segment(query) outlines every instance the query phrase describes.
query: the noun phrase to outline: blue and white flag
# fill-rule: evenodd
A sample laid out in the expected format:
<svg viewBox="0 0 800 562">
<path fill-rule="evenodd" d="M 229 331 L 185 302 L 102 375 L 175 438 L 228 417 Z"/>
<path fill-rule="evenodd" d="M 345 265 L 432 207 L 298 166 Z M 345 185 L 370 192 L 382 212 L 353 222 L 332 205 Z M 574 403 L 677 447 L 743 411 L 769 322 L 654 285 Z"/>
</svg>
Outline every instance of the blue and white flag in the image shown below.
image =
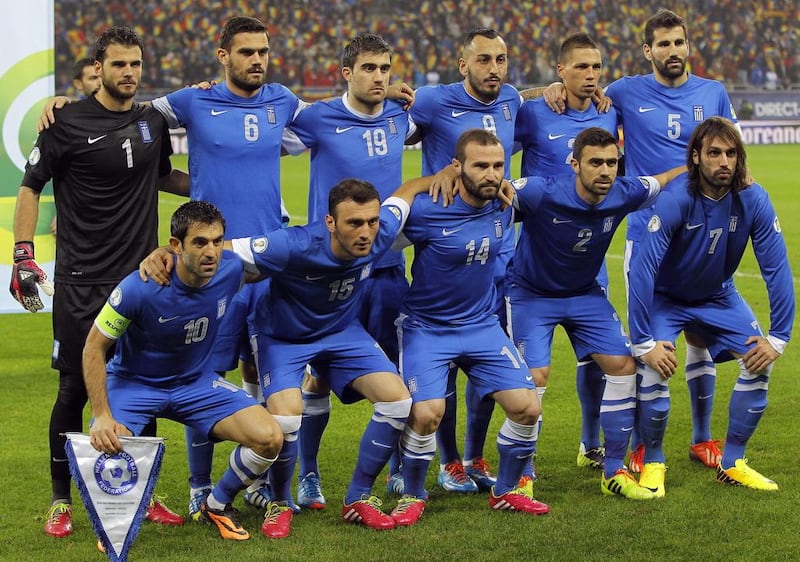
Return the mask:
<svg viewBox="0 0 800 562">
<path fill-rule="evenodd" d="M 99 452 L 90 445 L 90 436 L 78 433 L 67 433 L 66 451 L 73 480 L 77 486 L 93 527 L 111 562 L 125 562 L 130 548 L 138 532 L 147 509 L 159 474 L 164 452 L 163 439 L 152 437 L 119 437 L 124 450 L 114 455 Z"/>
</svg>

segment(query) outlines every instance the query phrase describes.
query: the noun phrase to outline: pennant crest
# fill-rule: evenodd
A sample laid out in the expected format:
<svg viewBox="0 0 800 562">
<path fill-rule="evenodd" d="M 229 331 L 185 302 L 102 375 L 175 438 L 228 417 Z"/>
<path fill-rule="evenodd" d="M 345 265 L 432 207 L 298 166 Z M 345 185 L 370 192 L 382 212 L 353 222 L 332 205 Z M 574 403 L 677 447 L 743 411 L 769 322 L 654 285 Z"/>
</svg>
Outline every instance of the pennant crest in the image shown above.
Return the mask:
<svg viewBox="0 0 800 562">
<path fill-rule="evenodd" d="M 112 562 L 125 562 L 130 548 L 137 535 L 149 504 L 159 474 L 164 451 L 163 439 L 152 437 L 119 437 L 125 450 L 115 455 L 98 452 L 92 447 L 88 435 L 77 433 L 67 433 L 66 451 L 71 474 L 86 508 L 92 525 Z"/>
</svg>

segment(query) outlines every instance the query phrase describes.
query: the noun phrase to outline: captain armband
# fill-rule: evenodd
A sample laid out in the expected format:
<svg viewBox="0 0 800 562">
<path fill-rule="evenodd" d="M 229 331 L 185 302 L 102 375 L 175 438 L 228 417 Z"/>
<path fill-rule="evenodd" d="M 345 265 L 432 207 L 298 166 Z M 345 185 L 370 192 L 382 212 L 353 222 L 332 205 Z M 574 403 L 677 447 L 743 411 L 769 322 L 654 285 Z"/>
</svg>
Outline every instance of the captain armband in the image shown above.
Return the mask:
<svg viewBox="0 0 800 562">
<path fill-rule="evenodd" d="M 131 321 L 121 315 L 108 303 L 106 303 L 96 318 L 94 324 L 103 335 L 113 340 L 117 340 L 127 329 Z"/>
</svg>

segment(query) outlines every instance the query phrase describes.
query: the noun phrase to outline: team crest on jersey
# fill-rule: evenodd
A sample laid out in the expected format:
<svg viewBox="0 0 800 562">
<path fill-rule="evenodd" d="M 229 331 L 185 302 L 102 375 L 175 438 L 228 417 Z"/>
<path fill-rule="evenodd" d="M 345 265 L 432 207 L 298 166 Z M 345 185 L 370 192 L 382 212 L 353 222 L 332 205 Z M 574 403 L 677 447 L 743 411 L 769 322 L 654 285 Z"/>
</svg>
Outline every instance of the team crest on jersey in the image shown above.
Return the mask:
<svg viewBox="0 0 800 562">
<path fill-rule="evenodd" d="M 693 108 L 694 121 L 696 122 L 700 122 L 704 121 L 704 109 L 702 105 L 694 105 Z"/>
<path fill-rule="evenodd" d="M 122 293 L 121 288 L 117 287 L 113 291 L 109 297 L 108 301 L 112 306 L 116 307 L 121 303 L 122 297 Z"/>
<path fill-rule="evenodd" d="M 777 216 L 776 215 L 773 221 L 773 229 L 774 229 L 776 233 L 781 233 L 782 229 L 779 220 Z"/>
<path fill-rule="evenodd" d="M 611 216 L 609 217 L 605 217 L 603 224 L 603 227 L 602 232 L 605 233 L 611 232 L 613 228 L 614 222 L 614 218 L 615 217 Z"/>
<path fill-rule="evenodd" d="M 412 377 L 407 381 L 407 385 L 410 393 L 413 394 L 417 392 L 418 388 L 417 381 L 416 377 Z"/>
<path fill-rule="evenodd" d="M 506 121 L 510 121 L 512 120 L 510 108 L 508 104 L 509 103 L 502 103 L 501 106 L 504 117 Z"/>
<path fill-rule="evenodd" d="M 661 227 L 661 221 L 659 215 L 653 215 L 649 221 L 647 225 L 647 230 L 652 233 L 657 232 Z"/>
<path fill-rule="evenodd" d="M 527 182 L 527 178 L 521 178 L 511 181 L 511 183 L 515 189 L 520 190 L 524 188 L 526 186 Z"/>
<path fill-rule="evenodd" d="M 39 147 L 35 146 L 30 153 L 28 158 L 28 162 L 31 166 L 35 166 L 39 162 L 41 157 L 41 153 Z"/>
<path fill-rule="evenodd" d="M 503 234 L 503 226 L 502 219 L 500 218 L 495 218 L 494 221 L 495 234 L 496 238 L 502 238 Z"/>
<path fill-rule="evenodd" d="M 137 123 L 143 143 L 147 144 L 153 142 L 153 138 L 149 127 L 149 123 L 146 121 L 140 121 Z"/>
<path fill-rule="evenodd" d="M 363 280 L 369 277 L 371 273 L 371 264 L 367 264 L 367 265 L 363 267 L 360 276 L 360 280 Z"/>
<path fill-rule="evenodd" d="M 226 311 L 227 303 L 227 297 L 225 297 L 217 301 L 217 319 L 218 319 L 223 317 Z"/>
<path fill-rule="evenodd" d="M 261 377 L 261 384 L 263 389 L 267 389 L 270 386 L 271 382 L 271 376 L 269 371 L 266 371 Z"/>
<path fill-rule="evenodd" d="M 261 237 L 263 238 L 257 238 L 252 241 L 251 246 L 253 251 L 260 254 L 265 252 L 268 247 L 268 239 Z"/>
<path fill-rule="evenodd" d="M 390 133 L 391 134 L 397 134 L 397 129 L 394 118 L 392 117 L 388 117 L 387 120 Z"/>
<path fill-rule="evenodd" d="M 277 123 L 276 112 L 275 107 L 271 105 L 267 105 L 266 108 L 267 115 L 267 119 L 270 124 L 275 124 Z"/>
<path fill-rule="evenodd" d="M 736 230 L 738 222 L 738 216 L 731 216 L 729 222 L 729 232 L 732 233 L 736 232 Z"/>
</svg>

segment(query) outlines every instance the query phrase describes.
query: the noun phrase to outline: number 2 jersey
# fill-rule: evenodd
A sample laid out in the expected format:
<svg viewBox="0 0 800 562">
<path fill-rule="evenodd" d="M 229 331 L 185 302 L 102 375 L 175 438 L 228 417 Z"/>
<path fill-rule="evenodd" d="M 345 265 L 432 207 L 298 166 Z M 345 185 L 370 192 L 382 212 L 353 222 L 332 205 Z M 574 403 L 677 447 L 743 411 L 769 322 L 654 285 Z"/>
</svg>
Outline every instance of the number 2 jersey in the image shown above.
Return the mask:
<svg viewBox="0 0 800 562">
<path fill-rule="evenodd" d="M 116 283 L 131 271 L 138 268 L 138 264 L 157 244 L 158 212 L 158 179 L 172 171 L 169 157 L 172 152 L 168 129 L 164 118 L 152 108 L 136 103 L 129 111 L 117 112 L 108 110 L 92 97 L 72 103 L 57 112 L 57 121 L 40 135 L 29 157 L 22 184 L 40 193 L 52 177 L 58 220 L 55 275 L 55 283 L 88 284 Z"/>
<path fill-rule="evenodd" d="M 578 195 L 576 188 L 576 177 L 574 173 L 560 176 L 520 178 L 512 182 L 517 191 L 514 205 L 523 215 L 522 227 L 527 244 L 518 244 L 510 269 L 510 281 L 537 296 L 564 297 L 581 294 L 597 286 L 596 278 L 615 231 L 627 214 L 653 202 L 661 187 L 654 177 L 617 177 L 605 198 L 596 205 L 589 204 Z"/>
</svg>

